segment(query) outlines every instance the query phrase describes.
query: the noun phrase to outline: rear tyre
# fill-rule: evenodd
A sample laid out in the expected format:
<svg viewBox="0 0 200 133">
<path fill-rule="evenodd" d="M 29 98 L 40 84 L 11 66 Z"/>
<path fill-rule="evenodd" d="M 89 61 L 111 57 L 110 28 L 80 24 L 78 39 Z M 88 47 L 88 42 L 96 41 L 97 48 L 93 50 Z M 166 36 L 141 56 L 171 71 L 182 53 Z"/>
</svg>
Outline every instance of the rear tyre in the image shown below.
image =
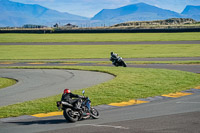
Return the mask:
<svg viewBox="0 0 200 133">
<path fill-rule="evenodd" d="M 63 114 L 66 120 L 70 121 L 71 122 L 76 122 L 78 119 L 78 115 L 74 115 L 74 111 L 70 108 L 66 108 L 63 112 Z"/>
<path fill-rule="evenodd" d="M 95 108 L 91 107 L 90 114 L 91 112 L 91 117 L 94 119 L 98 119 L 100 115 L 99 113 Z"/>
</svg>

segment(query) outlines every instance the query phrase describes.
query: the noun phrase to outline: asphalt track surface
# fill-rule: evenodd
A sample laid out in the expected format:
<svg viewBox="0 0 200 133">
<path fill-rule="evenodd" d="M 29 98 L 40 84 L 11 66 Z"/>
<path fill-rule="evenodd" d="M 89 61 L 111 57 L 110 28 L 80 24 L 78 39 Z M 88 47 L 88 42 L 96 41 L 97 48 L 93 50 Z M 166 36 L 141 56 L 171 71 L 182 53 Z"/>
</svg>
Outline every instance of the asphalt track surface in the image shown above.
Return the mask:
<svg viewBox="0 0 200 133">
<path fill-rule="evenodd" d="M 99 119 L 95 120 L 89 120 L 79 121 L 75 123 L 70 123 L 65 120 L 63 116 L 57 116 L 42 118 L 33 118 L 24 116 L 13 119 L 5 119 L 1 120 L 0 125 L 0 133 L 7 133 L 35 132 L 54 133 L 88 133 L 92 132 L 105 133 L 110 133 L 114 132 L 119 133 L 125 132 L 126 133 L 184 133 L 200 133 L 199 123 L 200 125 L 200 93 L 196 93 L 195 95 L 192 95 L 174 99 L 170 99 L 160 100 L 153 102 L 138 105 L 119 108 L 99 109 L 101 115 Z"/>
<path fill-rule="evenodd" d="M 192 72 L 196 73 L 200 73 L 200 66 L 199 64 L 189 65 L 185 64 L 183 65 L 179 64 L 181 65 L 173 64 L 131 64 L 129 65 L 128 63 L 128 67 L 143 68 L 148 68 L 161 69 L 165 69 L 178 70 Z M 75 65 L 71 64 L 65 65 L 66 66 L 107 66 L 114 67 L 110 64 L 111 65 L 104 64 L 88 63 L 82 63 L 78 64 Z M 42 64 L 42 65 L 40 64 L 36 65 L 38 64 L 33 65 L 21 63 L 17 66 L 64 66 L 63 64 L 53 63 Z M 8 65 L 11 66 L 16 66 L 16 64 L 12 65 Z M 1 65 L 4 66 L 6 65 Z"/>
<path fill-rule="evenodd" d="M 76 132 L 85 133 L 95 132 L 104 133 L 113 133 L 111 132 L 120 133 L 183 133 L 200 133 L 200 90 L 195 90 L 196 92 L 192 95 L 186 96 L 179 98 L 173 98 L 159 99 L 151 102 L 143 104 L 124 107 L 117 107 L 103 106 L 97 107 L 101 114 L 100 119 L 94 120 L 87 120 L 81 121 L 74 123 L 70 123 L 65 120 L 63 116 L 57 116 L 42 118 L 36 118 L 28 116 L 23 116 L 15 118 L 0 119 L 0 133 L 9 133 L 16 132 L 14 133 L 23 132 L 32 132 L 55 133 L 78 133 Z M 177 65 L 161 64 L 157 64 L 153 66 L 144 65 L 140 66 L 139 65 L 128 66 L 130 67 L 157 68 L 172 69 L 200 73 L 199 65 Z M 86 65 L 92 65 L 90 64 L 83 64 Z"/>
<path fill-rule="evenodd" d="M 69 70 L 65 70 L 59 69 L 61 70 L 51 69 L 0 69 L 0 77 L 6 77 L 18 80 L 17 84 L 14 85 L 3 89 L 0 89 L 0 106 L 2 106 L 19 103 L 21 102 L 28 101 L 40 98 L 51 96 L 58 94 L 61 94 L 65 88 L 69 88 L 72 90 L 86 88 L 109 80 L 113 78 L 114 78 L 114 76 L 109 74 L 104 73 L 87 71 Z"/>
</svg>

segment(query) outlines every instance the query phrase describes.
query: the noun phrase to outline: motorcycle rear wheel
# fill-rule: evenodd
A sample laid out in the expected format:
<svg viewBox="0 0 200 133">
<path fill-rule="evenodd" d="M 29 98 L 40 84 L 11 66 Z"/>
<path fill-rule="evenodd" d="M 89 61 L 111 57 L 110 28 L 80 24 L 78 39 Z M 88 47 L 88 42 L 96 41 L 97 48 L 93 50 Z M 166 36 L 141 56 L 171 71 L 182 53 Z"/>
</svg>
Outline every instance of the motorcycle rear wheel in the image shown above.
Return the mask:
<svg viewBox="0 0 200 133">
<path fill-rule="evenodd" d="M 98 119 L 100 115 L 99 113 L 95 108 L 91 107 L 90 114 L 91 112 L 91 117 L 94 119 Z"/>
<path fill-rule="evenodd" d="M 78 115 L 74 115 L 74 111 L 70 108 L 66 108 L 63 112 L 63 114 L 66 120 L 71 121 L 69 122 L 74 122 L 78 121 Z"/>
</svg>

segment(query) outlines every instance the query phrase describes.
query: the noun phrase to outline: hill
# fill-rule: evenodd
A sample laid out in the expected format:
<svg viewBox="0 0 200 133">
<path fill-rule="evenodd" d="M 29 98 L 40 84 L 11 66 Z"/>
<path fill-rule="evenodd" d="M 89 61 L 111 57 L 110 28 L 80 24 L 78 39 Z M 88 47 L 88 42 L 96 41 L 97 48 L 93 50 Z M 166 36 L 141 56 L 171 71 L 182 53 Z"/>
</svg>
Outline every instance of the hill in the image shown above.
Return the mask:
<svg viewBox="0 0 200 133">
<path fill-rule="evenodd" d="M 192 26 L 197 23 L 195 20 L 188 18 L 169 18 L 171 19 L 162 20 L 146 21 L 138 21 L 128 22 L 117 24 L 116 24 L 112 26 L 111 27 L 132 28 L 159 28 L 157 29 L 161 28 L 165 28 L 169 26 L 170 26 L 170 28 L 181 26 L 189 27 L 191 24 Z"/>
<path fill-rule="evenodd" d="M 0 26 L 21 26 L 25 24 L 33 24 L 48 25 L 52 25 L 60 21 L 68 21 L 66 22 L 77 20 L 87 20 L 88 18 L 83 17 L 67 13 L 64 13 L 49 9 L 36 4 L 26 4 L 15 2 L 14 2 L 7 0 L 0 0 L 0 13 L 1 11 L 0 18 Z"/>
<path fill-rule="evenodd" d="M 194 19 L 198 21 L 200 20 L 200 6 L 187 6 L 181 14 L 169 10 L 158 8 L 158 7 L 142 3 L 133 4 L 114 9 L 103 9 L 93 17 L 91 19 L 84 17 L 67 13 L 60 12 L 35 4 L 25 4 L 11 1 L 7 0 L 0 0 L 0 27 L 20 27 L 26 24 L 41 25 L 52 26 L 56 23 L 63 25 L 70 23 L 77 25 L 80 27 L 100 27 L 109 26 L 130 21 L 144 21 L 163 20 L 171 18 L 190 18 Z"/>
<path fill-rule="evenodd" d="M 190 18 L 192 18 L 199 21 L 200 19 L 200 6 L 195 6 L 190 5 L 186 6 L 186 7 L 181 14 Z"/>
<path fill-rule="evenodd" d="M 126 20 L 127 21 L 141 21 L 158 20 L 170 18 L 178 18 L 182 17 L 180 14 L 172 11 L 163 9 L 150 5 L 143 3 L 137 3 L 139 4 L 135 4 L 129 5 L 115 9 L 104 9 L 94 16 L 91 20 L 104 20 L 123 22 Z"/>
</svg>

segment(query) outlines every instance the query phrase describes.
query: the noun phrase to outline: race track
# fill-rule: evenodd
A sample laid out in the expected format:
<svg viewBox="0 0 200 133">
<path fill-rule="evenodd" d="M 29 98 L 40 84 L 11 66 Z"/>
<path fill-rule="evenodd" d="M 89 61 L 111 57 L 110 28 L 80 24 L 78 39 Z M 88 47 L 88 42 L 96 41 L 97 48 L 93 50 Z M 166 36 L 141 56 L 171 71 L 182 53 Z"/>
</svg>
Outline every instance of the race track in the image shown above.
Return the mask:
<svg viewBox="0 0 200 133">
<path fill-rule="evenodd" d="M 165 99 L 158 97 L 158 100 L 152 101 L 149 103 L 124 107 L 111 107 L 106 105 L 97 107 L 101 114 L 100 119 L 94 120 L 85 120 L 74 123 L 70 123 L 65 120 L 63 116 L 57 116 L 42 118 L 37 118 L 29 116 L 24 116 L 13 118 L 0 119 L 0 133 L 11 133 L 13 132 L 18 133 L 25 132 L 29 133 L 33 132 L 48 133 L 75 133 L 79 132 L 90 133 L 90 132 L 109 133 L 115 132 L 116 133 L 165 133 L 199 133 L 200 131 L 199 124 L 200 126 L 200 89 L 194 89 L 195 93 L 192 95 L 186 96 L 179 98 L 167 98 Z M 59 70 L 51 70 L 41 69 L 37 70 L 31 69 L 13 69 L 0 69 L 0 76 L 21 79 L 17 76 L 21 75 L 24 79 L 17 84 L 14 88 L 10 89 L 7 94 L 5 90 L 10 88 L 0 90 L 0 103 L 2 103 L 2 96 L 11 94 L 14 98 L 14 94 L 11 93 L 16 91 L 18 96 L 22 92 L 27 91 L 28 93 L 32 91 L 37 95 L 44 96 L 47 90 L 51 90 L 49 95 L 55 95 L 50 93 L 52 92 L 61 93 L 66 86 L 72 89 L 79 89 L 83 87 L 87 87 L 93 85 L 93 81 L 99 80 L 97 84 L 113 78 L 114 77 L 107 74 L 100 75 L 103 73 L 91 72 L 91 79 L 84 79 L 85 71 Z M 197 73 L 200 73 L 200 65 L 181 65 L 159 64 L 150 64 L 148 65 L 129 65 L 129 67 L 151 68 L 168 69 L 186 71 Z M 77 85 L 76 83 L 83 80 L 87 80 L 87 83 L 82 82 Z M 96 64 L 80 64 L 84 66 L 89 65 L 95 66 Z M 15 100 L 7 104 L 5 100 L 3 105 L 12 104 Z M 102 66 L 108 66 L 112 67 L 111 63 L 110 65 L 99 65 Z M 24 88 L 21 91 L 17 92 L 19 88 Z M 56 64 L 43 64 L 51 66 Z M 18 85 L 20 87 L 14 91 L 13 91 Z M 108 76 L 107 80 L 104 76 Z M 39 81 L 40 85 L 36 85 Z M 42 80 L 44 80 L 45 86 L 43 83 Z M 21 86 L 26 85 L 26 88 Z M 56 76 L 56 79 L 52 78 Z M 31 98 L 36 99 L 37 97 Z"/>
<path fill-rule="evenodd" d="M 51 69 L 0 69 L 0 77 L 6 77 L 15 79 L 19 81 L 18 83 L 12 86 L 2 89 L 0 89 L 0 106 L 3 106 L 31 100 L 51 96 L 58 94 L 61 94 L 65 88 L 68 88 L 72 90 L 86 88 L 109 80 L 113 78 L 114 78 L 114 76 L 109 74 L 104 73 L 87 71 L 69 70 L 59 69 L 61 70 Z"/>
</svg>

